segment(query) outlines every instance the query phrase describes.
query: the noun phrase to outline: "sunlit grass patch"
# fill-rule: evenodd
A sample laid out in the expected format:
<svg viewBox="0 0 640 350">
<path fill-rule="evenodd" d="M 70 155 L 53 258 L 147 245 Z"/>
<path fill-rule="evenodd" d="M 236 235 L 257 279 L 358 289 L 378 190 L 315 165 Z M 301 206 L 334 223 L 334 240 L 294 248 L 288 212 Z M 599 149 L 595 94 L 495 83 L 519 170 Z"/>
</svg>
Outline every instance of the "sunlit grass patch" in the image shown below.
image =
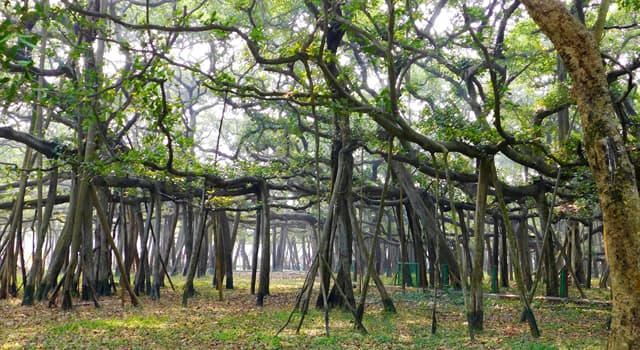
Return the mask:
<svg viewBox="0 0 640 350">
<path fill-rule="evenodd" d="M 224 299 L 220 301 L 208 275 L 195 281 L 197 295 L 191 298 L 187 307 L 181 306 L 184 277 L 174 277 L 175 293 L 168 286 L 162 289 L 160 301 L 141 296 L 142 308 L 134 308 L 128 304 L 122 305 L 117 297 L 102 298 L 99 310 L 86 303 L 81 303 L 69 312 L 47 308 L 44 302 L 33 307 L 23 308 L 16 299 L 0 301 L 3 325 L 0 329 L 0 349 L 40 348 L 45 349 L 226 349 L 421 349 L 598 349 L 604 347 L 607 331 L 604 327 L 609 310 L 601 304 L 554 303 L 535 301 L 533 307 L 543 335 L 537 339 L 530 338 L 527 325 L 519 322 L 521 308 L 518 300 L 485 297 L 485 328 L 473 341 L 469 339 L 461 292 L 453 289 L 439 290 L 437 297 L 437 332 L 431 335 L 432 291 L 410 288 L 389 287 L 389 291 L 398 309 L 398 314 L 390 314 L 383 311 L 379 296 L 373 287 L 368 299 L 363 323 L 369 333 L 363 334 L 354 329 L 353 317 L 349 311 L 331 310 L 329 323 L 331 333 L 325 334 L 324 311 L 314 308 L 317 289 L 299 333 L 295 333 L 301 315 L 296 312 L 290 325 L 280 335 L 275 334 L 289 317 L 296 295 L 305 280 L 303 273 L 278 273 L 273 275 L 270 295 L 266 297 L 264 308 L 255 307 L 255 296 L 248 294 L 250 274 L 242 272 L 235 277 L 236 290 L 224 290 Z M 590 296 L 607 298 L 607 291 L 590 291 Z"/>
</svg>

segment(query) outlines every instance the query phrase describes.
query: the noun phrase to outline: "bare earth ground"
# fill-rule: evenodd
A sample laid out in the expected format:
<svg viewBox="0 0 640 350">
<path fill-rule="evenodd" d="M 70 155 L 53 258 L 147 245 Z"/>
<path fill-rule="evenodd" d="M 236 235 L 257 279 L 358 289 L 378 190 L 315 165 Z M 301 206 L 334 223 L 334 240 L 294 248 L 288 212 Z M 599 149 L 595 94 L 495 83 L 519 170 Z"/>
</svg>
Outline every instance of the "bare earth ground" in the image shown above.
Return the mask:
<svg viewBox="0 0 640 350">
<path fill-rule="evenodd" d="M 462 297 L 458 291 L 439 291 L 436 335 L 431 335 L 432 293 L 409 288 L 403 293 L 399 287 L 389 286 L 398 314 L 385 314 L 375 292 L 370 298 L 364 322 L 369 334 L 365 335 L 354 330 L 350 313 L 338 310 L 330 312 L 330 336 L 324 335 L 323 312 L 313 309 L 305 319 L 298 335 L 295 328 L 301 316 L 296 312 L 292 324 L 276 337 L 276 332 L 284 324 L 290 313 L 298 290 L 303 284 L 304 272 L 272 273 L 271 294 L 265 300 L 265 308 L 255 307 L 255 297 L 248 294 L 250 275 L 244 271 L 235 274 L 236 290 L 224 290 L 224 300 L 220 301 L 217 293 L 211 286 L 211 277 L 199 279 L 196 284 L 197 296 L 190 299 L 188 307 L 181 307 L 182 278 L 175 276 L 177 288 L 175 293 L 168 286 L 161 291 L 161 300 L 153 301 L 146 297 L 141 298 L 143 306 L 137 309 L 127 304 L 123 305 L 118 297 L 101 298 L 99 309 L 94 308 L 92 303 L 79 302 L 72 312 L 62 312 L 59 308 L 49 309 L 44 302 L 32 307 L 21 307 L 20 299 L 0 300 L 0 349 L 278 349 L 282 348 L 407 349 L 433 348 L 438 349 L 599 349 L 604 347 L 607 332 L 605 325 L 609 312 L 606 306 L 599 304 L 552 303 L 536 301 L 533 306 L 543 335 L 538 339 L 531 338 L 527 325 L 519 322 L 520 310 L 518 301 L 493 298 L 485 298 L 485 331 L 471 341 L 467 335 Z M 590 299 L 605 300 L 609 291 L 590 290 L 588 295 Z"/>
</svg>

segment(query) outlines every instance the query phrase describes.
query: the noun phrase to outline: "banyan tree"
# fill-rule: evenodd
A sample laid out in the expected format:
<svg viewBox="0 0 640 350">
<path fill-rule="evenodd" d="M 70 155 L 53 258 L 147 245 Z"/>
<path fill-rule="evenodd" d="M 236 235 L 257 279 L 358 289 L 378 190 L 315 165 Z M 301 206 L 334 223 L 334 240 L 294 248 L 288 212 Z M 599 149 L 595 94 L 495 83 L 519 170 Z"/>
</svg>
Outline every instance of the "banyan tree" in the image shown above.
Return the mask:
<svg viewBox="0 0 640 350">
<path fill-rule="evenodd" d="M 183 304 L 195 293 L 193 279 L 209 274 L 222 299 L 224 288 L 233 288 L 234 269 L 251 269 L 250 290 L 259 306 L 268 301 L 270 272 L 288 269 L 309 271 L 292 315 L 301 310 L 298 330 L 311 304 L 325 311 L 327 330 L 331 307 L 349 310 L 357 328 L 366 333 L 363 319 L 370 285 L 376 289 L 387 312 L 396 310 L 385 283 L 433 290 L 432 331 L 436 332 L 438 290 L 450 287 L 461 289 L 470 337 L 484 330 L 484 283 L 489 282 L 492 292 L 514 287 L 533 335 L 540 335 L 531 301 L 536 292 L 550 298 L 566 297 L 568 280 L 580 294 L 597 278 L 613 292 L 611 348 L 632 348 L 638 344 L 638 287 L 638 236 L 637 141 L 640 137 L 636 112 L 637 28 L 636 2 L 481 1 L 201 1 L 65 0 L 53 3 L 42 1 L 11 2 L 0 11 L 0 151 L 0 226 L 0 299 L 22 295 L 24 306 L 43 299 L 69 310 L 76 296 L 99 305 L 101 297 L 116 292 L 135 305 L 141 294 L 160 299 L 163 288 L 174 288 L 172 275 L 186 275 Z"/>
</svg>

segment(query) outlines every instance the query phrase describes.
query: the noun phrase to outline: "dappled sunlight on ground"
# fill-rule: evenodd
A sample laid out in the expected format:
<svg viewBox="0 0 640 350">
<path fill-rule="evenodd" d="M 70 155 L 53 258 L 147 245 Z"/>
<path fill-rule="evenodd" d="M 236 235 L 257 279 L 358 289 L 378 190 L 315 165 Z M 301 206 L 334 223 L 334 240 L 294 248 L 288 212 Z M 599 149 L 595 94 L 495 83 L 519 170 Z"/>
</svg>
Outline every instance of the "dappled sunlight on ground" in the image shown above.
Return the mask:
<svg viewBox="0 0 640 350">
<path fill-rule="evenodd" d="M 453 291 L 439 291 L 437 314 L 437 333 L 431 336 L 432 295 L 409 287 L 404 294 L 397 288 L 390 289 L 399 313 L 393 315 L 384 313 L 377 294 L 373 289 L 363 322 L 370 334 L 365 335 L 355 330 L 351 312 L 332 310 L 330 314 L 330 336 L 326 338 L 323 311 L 311 307 L 298 335 L 295 330 L 301 317 L 297 312 L 289 325 L 278 337 L 274 334 L 283 326 L 290 314 L 298 291 L 304 282 L 304 274 L 299 272 L 272 273 L 271 294 L 265 300 L 265 308 L 255 307 L 255 297 L 248 293 L 249 275 L 244 272 L 236 274 L 236 290 L 224 290 L 224 300 L 219 301 L 217 293 L 211 286 L 210 276 L 196 281 L 197 296 L 189 300 L 189 307 L 181 307 L 183 277 L 175 277 L 178 287 L 174 293 L 170 288 L 162 288 L 160 301 L 141 297 L 143 307 L 137 308 L 122 304 L 118 297 L 100 298 L 100 308 L 96 309 L 91 303 L 76 301 L 76 307 L 70 312 L 47 308 L 47 303 L 38 303 L 32 307 L 21 307 L 19 299 L 1 300 L 2 324 L 0 328 L 0 349 L 17 349 L 24 348 L 47 349 L 61 348 L 78 349 L 90 348 L 103 349 L 140 348 L 144 349 L 187 348 L 254 348 L 258 349 L 297 348 L 368 348 L 377 349 L 400 348 L 429 348 L 448 349 L 471 348 L 499 349 L 522 348 L 550 349 L 555 348 L 601 348 L 608 333 L 604 327 L 608 314 L 606 306 L 535 302 L 534 308 L 543 336 L 536 341 L 530 337 L 527 325 L 519 322 L 520 311 L 518 300 L 485 299 L 485 331 L 477 335 L 474 341 L 469 340 L 461 293 Z"/>
</svg>

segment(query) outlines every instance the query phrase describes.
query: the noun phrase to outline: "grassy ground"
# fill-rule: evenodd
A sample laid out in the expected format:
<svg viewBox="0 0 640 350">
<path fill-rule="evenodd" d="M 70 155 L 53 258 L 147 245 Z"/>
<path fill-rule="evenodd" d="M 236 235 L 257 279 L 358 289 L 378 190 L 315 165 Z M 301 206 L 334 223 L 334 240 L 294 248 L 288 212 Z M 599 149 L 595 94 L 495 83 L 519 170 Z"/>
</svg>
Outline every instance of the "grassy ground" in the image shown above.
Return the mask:
<svg viewBox="0 0 640 350">
<path fill-rule="evenodd" d="M 95 309 L 92 304 L 78 304 L 71 313 L 48 308 L 45 302 L 32 307 L 21 307 L 18 299 L 0 301 L 0 349 L 211 349 L 269 349 L 292 348 L 322 349 L 329 348 L 360 349 L 420 349 L 424 348 L 449 349 L 603 349 L 607 333 L 605 326 L 609 311 L 601 305 L 589 304 L 534 302 L 534 310 L 543 336 L 537 339 L 531 338 L 526 324 L 519 323 L 520 310 L 518 301 L 489 298 L 485 299 L 485 331 L 471 341 L 466 331 L 462 296 L 455 291 L 441 293 L 438 300 L 438 329 L 436 335 L 431 335 L 431 294 L 408 288 L 404 294 L 398 287 L 389 287 L 398 310 L 398 314 L 385 314 L 377 297 L 373 294 L 363 322 L 370 334 L 364 335 L 354 330 L 350 314 L 339 310 L 330 313 L 330 336 L 325 336 L 322 311 L 313 310 L 305 320 L 300 333 L 296 335 L 295 328 L 299 314 L 294 317 L 294 324 L 278 336 L 274 335 L 288 318 L 297 290 L 302 284 L 304 275 L 297 273 L 274 274 L 271 286 L 271 295 L 265 299 L 265 308 L 256 308 L 254 297 L 248 294 L 248 276 L 241 273 L 236 277 L 236 289 L 225 293 L 223 301 L 219 301 L 215 292 L 210 286 L 210 278 L 198 280 L 196 285 L 199 295 L 191 299 L 187 308 L 181 306 L 181 280 L 175 293 L 169 288 L 163 289 L 160 301 L 153 301 L 146 297 L 141 298 L 143 305 L 140 309 L 121 304 L 118 298 L 102 298 L 100 309 Z M 599 300 L 606 300 L 607 291 L 591 290 L 588 297 Z"/>
</svg>

